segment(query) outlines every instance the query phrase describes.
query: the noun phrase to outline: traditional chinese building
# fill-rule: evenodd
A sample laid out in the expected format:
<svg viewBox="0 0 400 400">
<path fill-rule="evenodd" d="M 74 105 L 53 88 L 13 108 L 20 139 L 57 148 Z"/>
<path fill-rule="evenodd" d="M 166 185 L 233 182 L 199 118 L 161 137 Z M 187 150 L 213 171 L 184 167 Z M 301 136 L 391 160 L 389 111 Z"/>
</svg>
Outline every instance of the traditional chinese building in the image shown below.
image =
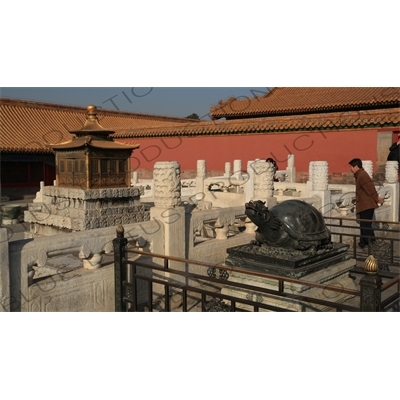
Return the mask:
<svg viewBox="0 0 400 400">
<path fill-rule="evenodd" d="M 400 88 L 320 88 L 274 88 L 262 96 L 238 99 L 230 98 L 211 107 L 210 113 L 212 120 L 202 121 L 151 115 L 102 110 L 97 114 L 102 126 L 115 132 L 109 137 L 128 144 L 141 144 L 130 158 L 130 171 L 135 171 L 143 178 L 152 178 L 153 165 L 159 161 L 178 160 L 181 166 L 182 178 L 195 177 L 197 160 L 206 160 L 207 176 L 223 174 L 225 162 L 241 160 L 243 166 L 250 160 L 272 157 L 277 161 L 279 168 L 285 169 L 288 154 L 294 154 L 296 162 L 296 181 L 303 182 L 307 180 L 309 163 L 313 161 L 328 161 L 330 182 L 354 182 L 348 167 L 348 161 L 355 157 L 372 161 L 375 176 L 383 175 L 384 167 L 390 147 L 400 130 Z M 2 188 L 31 185 L 37 188 L 41 179 L 49 185 L 55 177 L 55 159 L 53 151 L 60 144 L 71 139 L 71 132 L 81 128 L 84 121 L 85 108 L 1 99 L 2 134 L 1 139 Z M 103 180 L 114 164 L 97 161 L 97 167 Z"/>
<path fill-rule="evenodd" d="M 1 172 L 1 189 L 10 191 L 20 188 L 32 188 L 35 193 L 42 180 L 46 186 L 51 185 L 56 178 L 56 158 L 52 147 L 71 141 L 75 134 L 79 137 L 79 133 L 70 133 L 82 128 L 86 120 L 87 108 L 47 103 L 0 98 L 0 150 Z M 147 127 L 178 124 L 187 124 L 188 119 L 136 113 L 130 113 L 112 110 L 99 110 L 97 116 L 103 127 L 110 132 L 122 127 L 126 130 L 133 129 L 145 126 Z M 97 144 L 95 137 L 90 148 Z M 106 168 L 103 162 L 103 166 L 99 165 L 100 170 Z M 85 136 L 82 131 L 81 137 Z M 74 141 L 74 145 L 79 143 Z"/>
<path fill-rule="evenodd" d="M 140 200 L 141 189 L 130 185 L 129 159 L 135 149 L 139 148 L 139 144 L 128 145 L 113 140 L 110 136 L 114 131 L 103 127 L 98 121 L 97 110 L 95 106 L 89 105 L 87 109 L 86 120 L 81 128 L 70 132 L 73 136 L 70 140 L 51 147 L 56 156 L 56 185 L 41 187 L 39 198 L 34 200 L 34 204 L 29 204 L 29 210 L 25 212 L 24 222 L 30 222 L 30 231 L 32 235 L 41 236 L 47 236 L 60 233 L 81 231 L 149 220 L 149 216 Z"/>
<path fill-rule="evenodd" d="M 288 155 L 293 153 L 296 161 L 297 181 L 302 182 L 307 180 L 310 161 L 328 161 L 330 181 L 353 183 L 354 179 L 348 168 L 348 162 L 355 157 L 373 162 L 374 174 L 384 173 L 384 167 L 390 147 L 400 129 L 400 88 L 275 88 L 261 97 L 239 99 L 231 98 L 221 101 L 210 110 L 213 121 L 193 122 L 189 124 L 177 126 L 143 127 L 131 130 L 117 129 L 114 137 L 128 142 L 132 139 L 141 143 L 141 150 L 131 158 L 131 169 L 147 171 L 158 159 L 179 160 L 184 178 L 194 176 L 196 160 L 203 159 L 207 161 L 207 174 L 223 175 L 225 162 L 240 159 L 243 166 L 250 160 L 272 157 L 277 161 L 278 167 L 285 169 Z"/>
<path fill-rule="evenodd" d="M 115 131 L 102 127 L 98 121 L 96 107 L 92 105 L 87 108 L 87 118 L 82 128 L 77 130 L 70 131 L 74 136 L 70 141 L 56 145 L 51 146 L 56 156 L 56 186 L 63 187 L 76 187 L 86 189 L 116 187 L 130 187 L 130 175 L 129 160 L 133 150 L 138 148 L 140 144 L 128 145 L 114 141 L 110 136 Z"/>
</svg>

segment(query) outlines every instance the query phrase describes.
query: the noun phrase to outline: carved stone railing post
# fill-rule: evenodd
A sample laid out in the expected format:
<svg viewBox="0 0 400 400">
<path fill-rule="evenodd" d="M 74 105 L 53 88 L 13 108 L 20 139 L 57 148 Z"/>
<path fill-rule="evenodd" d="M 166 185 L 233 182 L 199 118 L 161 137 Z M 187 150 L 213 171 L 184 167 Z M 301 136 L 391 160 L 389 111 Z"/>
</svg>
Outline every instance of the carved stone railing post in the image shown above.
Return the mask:
<svg viewBox="0 0 400 400">
<path fill-rule="evenodd" d="M 317 191 L 315 190 L 320 190 L 324 191 L 328 189 L 328 162 L 324 161 L 314 161 L 312 164 L 312 190 Z"/>
<path fill-rule="evenodd" d="M 126 277 L 127 270 L 127 266 L 123 262 L 125 258 L 124 252 L 126 248 L 128 241 L 124 236 L 124 229 L 122 226 L 118 226 L 116 230 L 117 236 L 113 241 L 114 253 L 114 265 L 115 287 L 115 312 L 127 311 L 125 305 L 122 301 L 122 298 L 124 294 L 124 288 L 122 284 L 123 281 Z"/>
<path fill-rule="evenodd" d="M 225 168 L 224 177 L 230 177 L 231 175 L 231 164 L 230 162 L 226 162 L 225 164 Z"/>
<path fill-rule="evenodd" d="M 254 185 L 253 200 L 258 200 L 265 201 L 265 207 L 271 208 L 277 204 L 277 200 L 273 196 L 274 188 L 273 177 L 274 173 L 274 169 L 272 163 L 267 162 L 264 160 L 258 160 L 253 163 L 254 175 Z"/>
<path fill-rule="evenodd" d="M 289 154 L 288 156 L 287 163 L 287 169 L 289 177 L 289 182 L 291 183 L 295 183 L 296 181 L 296 169 L 294 163 L 295 156 L 293 154 Z"/>
<path fill-rule="evenodd" d="M 154 179 L 154 201 L 155 207 L 150 208 L 150 214 L 151 220 L 155 220 L 160 224 L 163 234 L 163 241 L 153 242 L 153 252 L 181 258 L 185 258 L 186 234 L 186 224 L 185 209 L 181 204 L 181 191 L 180 164 L 176 161 L 170 161 L 168 162 L 159 162 L 155 163 L 153 175 Z M 171 261 L 168 267 L 182 270 L 186 267 L 184 264 L 177 261 Z M 180 276 L 175 281 L 184 284 L 185 278 Z M 159 289 L 155 285 L 153 293 L 159 293 Z M 154 263 L 160 263 L 162 260 L 155 258 Z"/>
<path fill-rule="evenodd" d="M 308 180 L 310 182 L 312 182 L 313 178 L 312 177 L 313 175 L 314 161 L 311 161 L 309 164 Z"/>
<path fill-rule="evenodd" d="M 136 171 L 132 171 L 131 174 L 131 185 L 134 186 L 138 184 L 138 172 Z"/>
<path fill-rule="evenodd" d="M 206 177 L 206 161 L 204 160 L 197 160 L 197 165 L 196 186 L 196 199 L 201 200 L 204 198 L 205 194 L 204 185 L 204 181 Z"/>
<path fill-rule="evenodd" d="M 362 166 L 364 170 L 368 173 L 372 180 L 373 178 L 373 162 L 370 160 L 362 160 Z"/>
<path fill-rule="evenodd" d="M 387 161 L 385 165 L 385 181 L 388 183 L 397 183 L 398 181 L 398 175 L 399 165 L 398 161 Z"/>
<path fill-rule="evenodd" d="M 254 166 L 255 161 L 250 159 L 247 163 L 247 173 L 248 179 L 246 183 L 245 184 L 245 201 L 248 202 L 253 198 L 254 194 L 254 173 L 255 175 Z"/>
<path fill-rule="evenodd" d="M 376 259 L 371 255 L 365 260 L 364 267 L 366 274 L 360 281 L 361 291 L 360 310 L 364 312 L 373 312 L 380 311 L 382 281 L 381 277 L 377 275 L 378 263 Z"/>
<path fill-rule="evenodd" d="M 274 174 L 273 165 L 263 160 L 259 160 L 253 163 L 254 169 L 254 199 L 266 200 L 265 199 L 273 196 L 273 176 Z"/>
<path fill-rule="evenodd" d="M 321 208 L 317 209 L 325 216 L 330 216 L 332 212 L 330 191 L 328 189 L 328 161 L 312 161 L 309 165 L 309 179 L 307 183 L 307 197 L 316 197 L 320 200 Z"/>
<path fill-rule="evenodd" d="M 174 207 L 180 204 L 181 200 L 181 191 L 180 168 L 180 164 L 175 161 L 168 162 L 155 162 L 153 173 L 154 187 L 154 201 L 155 207 L 164 207 L 162 208 Z M 205 161 L 204 166 L 205 168 Z"/>
<path fill-rule="evenodd" d="M 242 173 L 242 161 L 240 160 L 234 160 L 233 173 L 233 177 L 234 177 L 238 180 L 243 180 Z"/>
<path fill-rule="evenodd" d="M 391 192 L 390 193 L 391 217 L 391 221 L 399 221 L 399 214 L 400 192 L 399 188 L 400 184 L 398 178 L 399 167 L 399 163 L 396 161 L 387 161 L 385 167 L 385 179 L 384 188 Z"/>
<path fill-rule="evenodd" d="M 306 185 L 307 197 L 311 197 L 311 193 L 313 189 L 312 188 L 312 178 L 314 165 L 314 161 L 310 161 L 312 162 L 309 162 L 308 177 L 308 179 Z"/>
</svg>

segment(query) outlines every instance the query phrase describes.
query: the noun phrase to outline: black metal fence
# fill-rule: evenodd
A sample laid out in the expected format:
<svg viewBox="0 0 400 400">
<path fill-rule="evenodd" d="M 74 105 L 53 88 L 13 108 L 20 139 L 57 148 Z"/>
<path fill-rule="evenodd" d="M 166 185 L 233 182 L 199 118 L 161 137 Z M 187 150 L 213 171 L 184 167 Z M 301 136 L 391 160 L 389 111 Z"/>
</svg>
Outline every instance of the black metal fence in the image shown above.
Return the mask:
<svg viewBox="0 0 400 400">
<path fill-rule="evenodd" d="M 352 258 L 358 261 L 364 261 L 368 255 L 374 255 L 379 261 L 379 265 L 380 269 L 389 271 L 391 266 L 400 267 L 400 222 L 393 222 L 377 220 L 369 220 L 349 218 L 331 217 L 324 217 L 326 226 L 331 230 L 334 235 L 338 237 L 340 243 L 346 242 L 352 246 L 350 250 Z M 365 230 L 374 231 L 376 242 L 371 244 L 371 236 L 360 236 L 359 223 L 364 221 L 371 223 L 372 227 Z M 368 243 L 367 247 L 362 249 L 357 245 L 361 237 L 364 237 Z"/>
<path fill-rule="evenodd" d="M 361 275 L 359 290 L 348 289 L 334 285 L 328 285 L 231 267 L 223 265 L 217 265 L 130 249 L 121 226 L 117 228 L 117 237 L 113 240 L 115 260 L 115 311 L 184 311 L 226 311 L 230 312 L 245 311 L 338 311 L 397 311 L 400 288 L 400 277 L 394 273 L 384 271 L 368 274 L 361 268 L 354 268 L 349 276 L 354 279 Z M 275 283 L 275 287 L 245 283 L 247 280 L 230 280 L 232 274 L 239 274 L 251 281 L 262 280 Z M 296 285 L 305 289 L 296 293 L 287 289 L 287 285 Z M 341 301 L 332 301 L 328 299 L 341 296 Z M 197 272 L 190 272 L 194 265 Z M 244 297 L 236 293 L 245 293 Z"/>
</svg>

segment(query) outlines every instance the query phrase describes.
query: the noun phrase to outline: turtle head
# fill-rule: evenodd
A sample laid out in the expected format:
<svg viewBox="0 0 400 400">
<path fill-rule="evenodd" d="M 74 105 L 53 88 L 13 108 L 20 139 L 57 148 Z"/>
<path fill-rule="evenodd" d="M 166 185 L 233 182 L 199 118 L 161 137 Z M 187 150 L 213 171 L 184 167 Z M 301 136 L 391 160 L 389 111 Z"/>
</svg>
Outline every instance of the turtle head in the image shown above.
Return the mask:
<svg viewBox="0 0 400 400">
<path fill-rule="evenodd" d="M 269 218 L 269 213 L 268 209 L 265 205 L 265 202 L 264 202 L 260 200 L 255 200 L 257 201 L 251 201 L 247 203 L 245 203 L 245 213 L 251 221 L 257 225 L 261 224 L 259 223 L 267 222 Z"/>
<path fill-rule="evenodd" d="M 245 204 L 245 213 L 250 220 L 256 225 L 260 228 L 265 229 L 265 228 L 269 229 L 276 230 L 280 229 L 281 225 L 280 219 L 274 216 L 272 212 L 270 212 L 263 201 L 258 200 L 256 201 L 251 201 Z"/>
</svg>

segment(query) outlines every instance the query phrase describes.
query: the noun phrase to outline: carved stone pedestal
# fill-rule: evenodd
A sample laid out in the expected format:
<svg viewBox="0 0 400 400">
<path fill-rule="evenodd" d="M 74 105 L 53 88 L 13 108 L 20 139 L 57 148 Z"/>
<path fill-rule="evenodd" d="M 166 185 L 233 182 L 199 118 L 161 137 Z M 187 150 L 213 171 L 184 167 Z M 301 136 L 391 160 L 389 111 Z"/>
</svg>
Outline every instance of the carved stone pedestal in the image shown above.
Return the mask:
<svg viewBox="0 0 400 400">
<path fill-rule="evenodd" d="M 221 291 L 222 294 L 236 297 L 294 311 L 336 311 L 326 306 L 315 304 L 300 300 L 280 297 L 259 292 L 256 290 L 249 290 L 231 287 L 227 284 Z M 300 279 L 304 281 L 334 286 L 334 287 L 357 290 L 356 284 L 349 276 L 349 271 L 356 266 L 356 261 L 352 259 L 348 259 L 320 270 L 307 274 Z M 284 292 L 301 296 L 305 296 L 332 302 L 343 303 L 351 299 L 353 296 L 339 292 L 333 291 L 325 291 L 319 288 L 311 288 L 304 284 L 285 282 L 284 287 Z M 242 274 L 243 273 L 231 272 L 227 283 L 235 282 L 273 290 L 278 290 L 279 281 L 275 279 L 270 279 Z M 253 311 L 253 307 L 237 302 L 236 306 L 241 309 Z M 224 303 L 230 305 L 230 301 L 224 300 Z M 260 308 L 260 312 L 269 310 Z"/>
<path fill-rule="evenodd" d="M 357 290 L 355 283 L 349 276 L 349 272 L 357 264 L 347 253 L 348 245 L 337 243 L 332 243 L 331 248 L 321 249 L 311 252 L 279 248 L 264 245 L 260 246 L 251 244 L 234 247 L 227 249 L 228 255 L 224 264 L 240 269 L 295 279 L 301 281 L 329 285 L 339 288 L 343 288 Z M 295 311 L 329 311 L 329 307 L 315 304 L 306 300 L 287 298 L 273 294 L 268 294 L 260 292 L 255 289 L 243 289 L 229 286 L 229 281 L 271 290 L 278 291 L 279 285 L 279 279 L 259 277 L 237 272 L 234 270 L 229 272 L 229 280 L 222 290 L 222 294 L 267 304 L 272 306 Z M 315 288 L 300 283 L 284 282 L 284 292 L 307 297 L 340 303 L 347 301 L 354 296 L 340 292 Z M 242 304 L 238 307 L 252 311 L 253 307 Z"/>
<path fill-rule="evenodd" d="M 149 212 L 145 211 L 144 205 L 140 203 L 140 196 L 143 188 L 130 188 L 82 189 L 47 186 L 43 188 L 43 203 L 35 203 L 29 206 L 29 210 L 25 212 L 25 222 L 31 222 L 31 234 L 39 236 L 49 236 L 59 233 L 83 231 L 93 229 L 114 226 L 149 220 Z"/>
</svg>

